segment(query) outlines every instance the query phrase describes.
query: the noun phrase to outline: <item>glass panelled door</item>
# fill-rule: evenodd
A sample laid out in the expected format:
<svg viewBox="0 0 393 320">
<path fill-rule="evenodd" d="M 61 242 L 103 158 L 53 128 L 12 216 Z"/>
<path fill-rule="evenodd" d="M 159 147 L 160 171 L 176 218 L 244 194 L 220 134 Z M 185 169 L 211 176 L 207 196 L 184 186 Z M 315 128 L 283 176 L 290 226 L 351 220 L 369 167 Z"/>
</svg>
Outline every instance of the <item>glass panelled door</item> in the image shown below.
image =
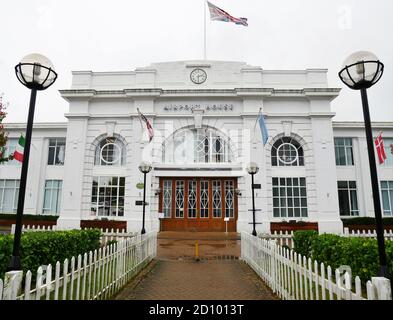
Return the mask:
<svg viewBox="0 0 393 320">
<path fill-rule="evenodd" d="M 161 178 L 160 183 L 161 189 L 159 210 L 165 214 L 161 224 L 161 231 L 225 231 L 227 226 L 230 232 L 236 231 L 237 209 L 237 198 L 235 192 L 237 182 L 237 178 L 171 178 Z M 229 218 L 228 223 L 223 219 Z"/>
</svg>

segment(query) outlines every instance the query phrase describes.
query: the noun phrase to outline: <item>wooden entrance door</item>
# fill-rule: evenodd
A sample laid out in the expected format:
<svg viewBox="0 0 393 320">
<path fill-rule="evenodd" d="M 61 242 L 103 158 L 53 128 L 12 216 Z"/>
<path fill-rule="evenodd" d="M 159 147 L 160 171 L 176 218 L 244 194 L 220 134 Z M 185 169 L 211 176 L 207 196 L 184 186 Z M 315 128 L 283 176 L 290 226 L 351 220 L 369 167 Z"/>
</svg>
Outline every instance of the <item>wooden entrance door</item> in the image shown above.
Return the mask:
<svg viewBox="0 0 393 320">
<path fill-rule="evenodd" d="M 161 231 L 216 231 L 225 232 L 227 227 L 228 232 L 235 232 L 238 213 L 237 197 L 235 191 L 237 187 L 237 178 L 189 178 L 191 177 L 177 178 L 160 178 L 160 187 L 162 191 L 160 195 L 159 212 L 165 213 L 161 223 Z M 224 221 L 226 217 L 230 220 L 228 222 Z"/>
</svg>

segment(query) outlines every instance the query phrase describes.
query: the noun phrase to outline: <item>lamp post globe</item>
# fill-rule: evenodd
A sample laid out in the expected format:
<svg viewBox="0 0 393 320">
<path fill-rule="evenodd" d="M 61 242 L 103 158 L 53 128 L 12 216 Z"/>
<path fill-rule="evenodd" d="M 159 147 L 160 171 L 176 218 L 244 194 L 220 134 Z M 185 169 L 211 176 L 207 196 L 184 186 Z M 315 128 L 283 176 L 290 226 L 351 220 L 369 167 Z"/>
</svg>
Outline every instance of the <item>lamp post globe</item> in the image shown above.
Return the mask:
<svg viewBox="0 0 393 320">
<path fill-rule="evenodd" d="M 145 234 L 146 233 L 145 226 L 145 209 L 146 201 L 145 203 L 146 195 L 146 174 L 152 170 L 152 166 L 151 163 L 147 162 L 143 162 L 139 165 L 138 169 L 139 167 L 140 172 L 144 174 L 144 182 L 143 201 L 143 217 L 141 234 Z"/>
<path fill-rule="evenodd" d="M 342 69 L 339 73 L 339 76 L 343 83 L 347 85 L 350 88 L 356 90 L 365 89 L 369 88 L 379 81 L 382 76 L 384 69 L 384 64 L 380 62 L 376 55 L 370 52 L 366 51 L 359 51 L 350 55 L 344 62 Z"/>
<path fill-rule="evenodd" d="M 379 187 L 379 182 L 377 172 L 376 162 L 374 150 L 374 145 L 367 93 L 367 89 L 371 87 L 381 79 L 385 67 L 373 53 L 366 51 L 360 51 L 352 54 L 345 60 L 342 70 L 337 74 L 343 83 L 353 90 L 360 90 L 361 94 L 362 103 L 366 137 L 368 153 L 372 192 L 376 225 L 377 238 L 380 268 L 379 272 L 379 276 L 389 278 L 390 274 L 387 262 L 384 239 L 384 231 L 382 219 L 382 214 Z"/>
<path fill-rule="evenodd" d="M 47 58 L 40 54 L 35 53 L 25 56 L 15 67 L 16 78 L 25 86 L 31 90 L 26 130 L 25 135 L 24 148 L 21 172 L 15 227 L 12 255 L 7 271 L 21 270 L 20 255 L 20 244 L 22 229 L 22 221 L 26 188 L 29 160 L 30 149 L 35 109 L 36 95 L 38 90 L 44 90 L 51 86 L 57 79 L 57 74 L 54 70 L 52 62 Z"/>
<path fill-rule="evenodd" d="M 258 165 L 254 162 L 250 162 L 246 169 L 249 174 L 253 175 L 257 173 L 258 173 L 259 169 Z"/>
<path fill-rule="evenodd" d="M 51 86 L 55 82 L 57 78 L 57 74 L 54 69 L 52 62 L 46 57 L 40 54 L 34 53 L 26 56 L 15 67 L 16 76 L 21 83 L 30 89 L 40 90 L 44 90 Z"/>
<path fill-rule="evenodd" d="M 152 165 L 148 162 L 142 162 L 139 166 L 140 173 L 141 172 L 145 174 L 151 171 L 152 167 Z"/>
<path fill-rule="evenodd" d="M 256 228 L 255 213 L 256 209 L 255 208 L 254 183 L 254 176 L 257 172 L 258 174 L 259 169 L 258 165 L 254 162 L 250 162 L 246 169 L 247 171 L 251 176 L 251 180 L 252 198 L 252 203 L 253 209 L 252 207 L 253 215 L 253 229 L 252 234 L 253 236 L 257 236 Z"/>
</svg>

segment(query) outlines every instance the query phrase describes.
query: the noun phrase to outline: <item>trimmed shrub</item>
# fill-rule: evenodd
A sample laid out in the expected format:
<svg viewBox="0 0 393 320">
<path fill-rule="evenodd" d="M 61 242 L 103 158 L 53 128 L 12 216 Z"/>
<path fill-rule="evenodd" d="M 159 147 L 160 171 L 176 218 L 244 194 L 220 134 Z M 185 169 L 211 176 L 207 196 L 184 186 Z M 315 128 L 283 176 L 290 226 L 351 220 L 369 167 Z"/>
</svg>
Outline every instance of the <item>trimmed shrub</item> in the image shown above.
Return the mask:
<svg viewBox="0 0 393 320">
<path fill-rule="evenodd" d="M 56 220 L 60 217 L 59 216 L 51 215 L 37 215 L 27 214 L 23 214 L 23 220 L 43 221 L 58 221 Z M 0 220 L 16 220 L 16 214 L 6 214 L 0 213 Z"/>
<path fill-rule="evenodd" d="M 356 217 L 354 218 L 343 218 L 341 219 L 343 222 L 344 227 L 348 225 L 370 225 L 370 227 L 375 227 L 376 224 L 375 219 L 376 218 L 370 217 Z M 393 218 L 391 217 L 386 217 L 382 219 L 384 225 L 393 225 Z"/>
<path fill-rule="evenodd" d="M 377 241 L 373 239 L 350 237 L 342 237 L 335 235 L 325 234 L 319 236 L 312 241 L 312 254 L 311 258 L 318 261 L 319 263 L 323 262 L 325 266 L 330 265 L 333 270 L 343 265 L 351 266 L 352 274 L 359 277 L 364 282 L 371 280 L 371 277 L 377 276 L 379 269 L 379 258 Z M 390 269 L 393 267 L 393 241 L 385 241 L 387 258 Z"/>
<path fill-rule="evenodd" d="M 310 230 L 307 230 L 303 231 L 295 231 L 293 236 L 294 248 L 295 251 L 307 257 L 311 257 L 311 246 L 313 241 L 317 236 L 318 238 L 318 232 L 316 231 Z"/>
<path fill-rule="evenodd" d="M 94 229 L 88 230 L 54 231 L 32 232 L 26 232 L 22 234 L 20 252 L 22 269 L 25 272 L 29 270 L 34 273 L 40 265 L 52 264 L 53 267 L 58 260 L 61 264 L 66 259 L 100 248 L 100 240 L 101 234 L 100 230 Z M 5 272 L 12 252 L 13 239 L 13 235 L 2 235 L 0 238 L 0 278 L 3 278 Z"/>
</svg>

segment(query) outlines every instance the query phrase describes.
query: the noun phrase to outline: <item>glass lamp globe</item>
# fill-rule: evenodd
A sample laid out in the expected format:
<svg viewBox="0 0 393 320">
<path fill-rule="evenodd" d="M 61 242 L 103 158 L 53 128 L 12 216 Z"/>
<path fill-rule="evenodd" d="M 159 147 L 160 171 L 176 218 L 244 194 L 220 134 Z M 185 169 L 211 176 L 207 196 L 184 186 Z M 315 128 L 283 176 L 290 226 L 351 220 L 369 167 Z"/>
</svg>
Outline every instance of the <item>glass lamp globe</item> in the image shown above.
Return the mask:
<svg viewBox="0 0 393 320">
<path fill-rule="evenodd" d="M 57 73 L 54 71 L 54 67 L 51 61 L 46 57 L 40 54 L 34 53 L 26 56 L 21 60 L 19 64 L 15 66 L 16 75 L 19 81 L 24 85 L 30 89 L 42 90 L 46 89 L 54 83 L 57 78 Z"/>
<path fill-rule="evenodd" d="M 343 67 L 339 74 L 340 79 L 350 88 L 356 90 L 362 89 L 366 89 L 377 83 L 383 74 L 384 66 L 374 54 L 370 52 L 364 51 L 360 51 L 352 54 L 344 61 Z"/>
<path fill-rule="evenodd" d="M 142 162 L 139 166 L 139 170 L 143 173 L 147 173 L 151 171 L 152 167 L 152 165 L 148 162 Z"/>
<path fill-rule="evenodd" d="M 259 171 L 259 167 L 258 166 L 255 162 L 251 162 L 247 167 L 247 172 L 250 174 L 255 174 Z"/>
</svg>

